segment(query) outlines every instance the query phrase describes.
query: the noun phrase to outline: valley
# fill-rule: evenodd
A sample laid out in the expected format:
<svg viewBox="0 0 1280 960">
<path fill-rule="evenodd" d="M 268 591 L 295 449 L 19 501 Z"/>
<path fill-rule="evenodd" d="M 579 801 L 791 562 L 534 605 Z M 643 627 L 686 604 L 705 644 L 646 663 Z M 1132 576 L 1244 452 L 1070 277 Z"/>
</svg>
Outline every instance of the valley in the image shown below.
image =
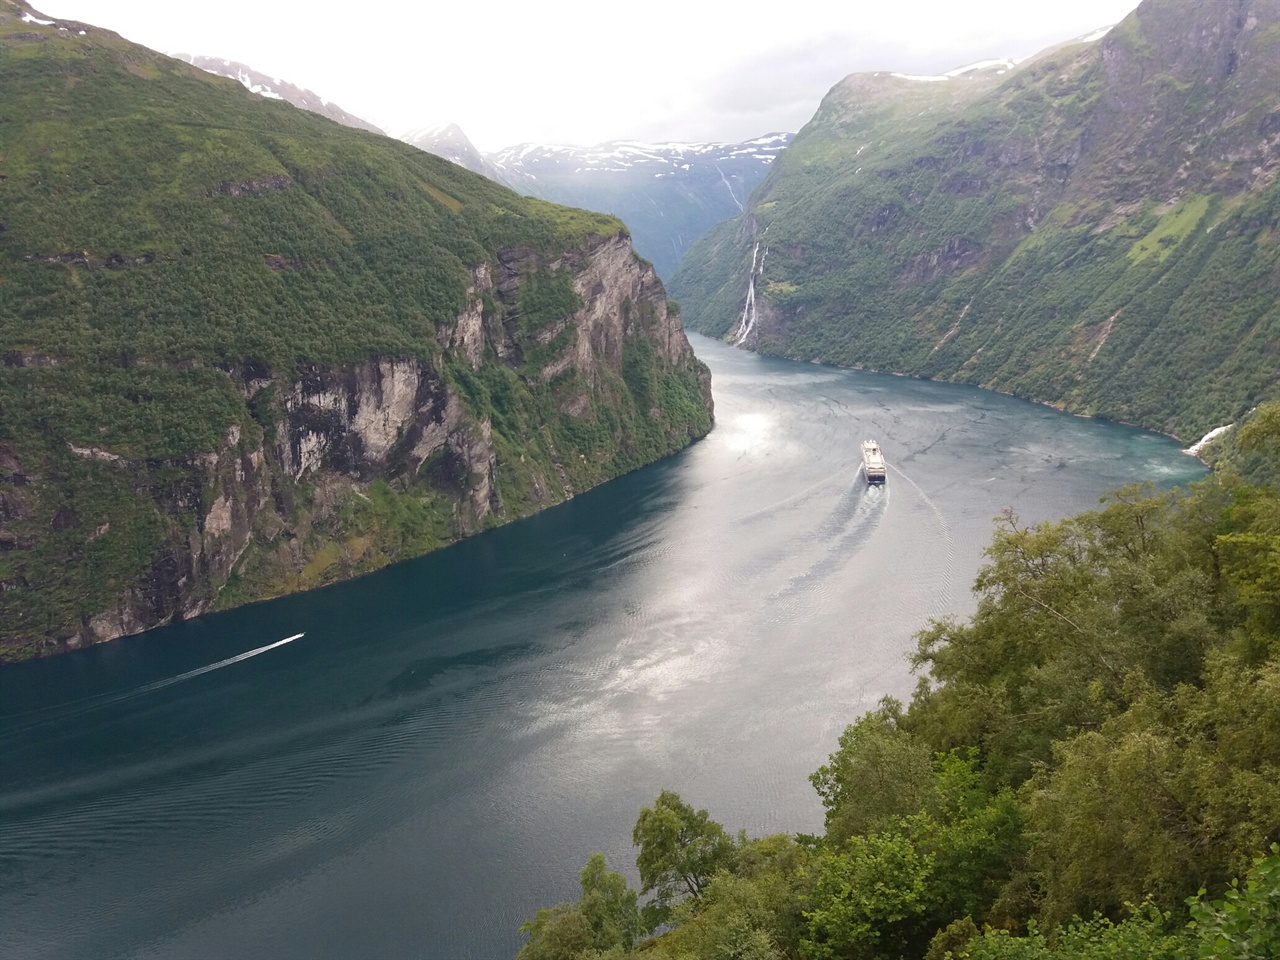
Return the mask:
<svg viewBox="0 0 1280 960">
<path fill-rule="evenodd" d="M 6 957 L 415 956 L 533 960 L 1262 960 L 1280 946 L 1280 0 L 1080 0 L 1068 5 L 797 3 L 769 11 L 655 4 L 608 19 L 571 2 L 349 5 L 96 3 L 103 27 L 19 0 L 0 0 L 0 824 L 0 953 Z"/>
<path fill-rule="evenodd" d="M 751 836 L 822 829 L 822 808 L 805 778 L 823 761 L 844 725 L 887 693 L 909 697 L 914 681 L 905 657 L 926 617 L 973 610 L 968 590 L 1000 508 L 1012 504 L 1027 523 L 1092 508 L 1103 491 L 1134 480 L 1187 483 L 1205 470 L 1165 437 L 1075 417 L 976 389 L 765 358 L 691 336 L 716 385 L 717 427 L 699 444 L 541 513 L 359 579 L 0 670 L 0 821 L 0 857 L 21 897 L 0 896 L 0 923 L 13 956 L 132 953 L 150 957 L 226 953 L 281 957 L 421 954 L 482 959 L 513 954 L 523 939 L 517 928 L 541 906 L 577 896 L 577 872 L 592 849 L 635 878 L 629 831 L 638 809 L 668 788 Z M 891 470 L 885 487 L 866 485 L 852 425 L 881 439 Z M 305 637 L 235 664 L 156 689 L 157 684 L 302 632 Z"/>
</svg>

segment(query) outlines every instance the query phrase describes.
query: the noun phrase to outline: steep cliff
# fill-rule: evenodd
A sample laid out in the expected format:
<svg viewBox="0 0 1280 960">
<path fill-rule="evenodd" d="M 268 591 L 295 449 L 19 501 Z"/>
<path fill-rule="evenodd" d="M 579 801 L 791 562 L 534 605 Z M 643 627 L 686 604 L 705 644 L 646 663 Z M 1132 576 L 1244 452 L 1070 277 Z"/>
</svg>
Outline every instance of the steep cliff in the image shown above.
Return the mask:
<svg viewBox="0 0 1280 960">
<path fill-rule="evenodd" d="M 86 25 L 51 21 L 14 0 L 0 0 L 0 82 L 7 96 L 0 132 L 0 357 L 0 659 L 30 657 L 101 641 L 209 611 L 357 575 L 539 509 L 679 449 L 711 428 L 709 374 L 693 355 L 653 268 L 636 256 L 617 220 L 530 200 L 403 144 L 337 126 Z"/>
<path fill-rule="evenodd" d="M 1275 390 L 1280 333 L 1280 247 L 1276 240 L 1280 141 L 1280 4 L 1275 0 L 1191 0 L 1178 4 L 1147 2 L 1103 37 L 1066 44 L 1019 65 L 1001 64 L 931 79 L 885 73 L 853 75 L 835 86 L 736 221 L 710 232 L 689 252 L 671 283 L 691 326 L 765 352 L 968 382 L 1193 438 L 1236 417 Z"/>
</svg>

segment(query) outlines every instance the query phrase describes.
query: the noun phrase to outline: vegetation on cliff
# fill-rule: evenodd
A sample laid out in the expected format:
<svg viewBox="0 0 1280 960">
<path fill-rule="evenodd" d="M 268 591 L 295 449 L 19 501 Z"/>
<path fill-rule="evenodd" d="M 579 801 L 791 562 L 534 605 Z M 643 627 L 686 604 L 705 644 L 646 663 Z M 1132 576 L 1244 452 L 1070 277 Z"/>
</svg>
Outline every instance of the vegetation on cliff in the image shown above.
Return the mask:
<svg viewBox="0 0 1280 960">
<path fill-rule="evenodd" d="M 730 335 L 765 353 L 969 382 L 1194 439 L 1274 394 L 1280 335 L 1280 244 L 1275 230 L 1280 201 L 1280 6 L 1270 0 L 1145 3 L 1100 41 L 1062 46 L 1012 69 L 987 68 L 935 83 L 885 73 L 854 75 L 837 84 L 777 164 L 742 216 L 709 232 L 689 251 L 671 285 L 692 327 L 715 336 Z M 742 323 L 755 252 L 755 309 Z"/>
<path fill-rule="evenodd" d="M 710 428 L 709 382 L 651 270 L 633 255 L 617 220 L 524 197 L 408 145 L 335 124 L 84 24 L 52 21 L 18 0 L 0 0 L 0 358 L 0 657 L 26 656 L 130 632 L 178 617 L 354 575 L 551 503 L 678 449 Z"/>
<path fill-rule="evenodd" d="M 540 913 L 523 928 L 531 936 L 520 956 L 542 960 L 633 955 L 655 958 L 1036 958 L 1273 958 L 1280 940 L 1280 492 L 1227 477 L 1213 477 L 1187 491 L 1120 490 L 1093 512 L 1028 528 L 1009 515 L 1000 519 L 977 582 L 978 610 L 968 622 L 935 621 L 919 635 L 915 664 L 922 678 L 908 708 L 889 700 L 848 727 L 830 758 L 811 778 L 827 812 L 822 836 L 732 837 L 716 822 L 666 791 L 640 815 L 634 834 L 645 904 L 601 863 L 582 874 L 583 898 Z M 1240 446 L 1280 464 L 1280 405 L 1272 405 L 1240 433 Z M 633 944 L 635 924 L 662 934 Z"/>
</svg>

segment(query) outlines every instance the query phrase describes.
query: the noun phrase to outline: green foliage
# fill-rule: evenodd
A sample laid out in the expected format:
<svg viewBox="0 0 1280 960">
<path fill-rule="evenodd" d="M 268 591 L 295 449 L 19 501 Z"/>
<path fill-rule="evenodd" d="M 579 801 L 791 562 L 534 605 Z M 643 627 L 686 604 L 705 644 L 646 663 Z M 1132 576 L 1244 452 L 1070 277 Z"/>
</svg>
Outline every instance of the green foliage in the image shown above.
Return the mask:
<svg viewBox="0 0 1280 960">
<path fill-rule="evenodd" d="M 933 876 L 936 860 L 931 854 L 920 851 L 909 837 L 886 832 L 868 837 L 852 836 L 841 850 L 821 855 L 818 867 L 818 876 L 811 897 L 812 908 L 805 914 L 810 924 L 807 936 L 800 941 L 801 955 L 808 960 L 831 960 L 835 958 L 869 958 L 902 952 L 910 941 L 903 929 L 927 909 L 927 888 Z"/>
<path fill-rule="evenodd" d="M 441 451 L 414 476 L 408 428 L 382 465 L 363 461 L 333 410 L 322 425 L 345 453 L 324 466 L 344 480 L 305 491 L 282 467 L 292 436 L 285 409 L 297 380 L 383 358 L 418 360 L 461 399 L 461 430 L 492 441 L 490 524 L 517 517 L 672 452 L 711 428 L 702 369 L 689 355 L 670 363 L 648 347 L 652 315 L 617 345 L 620 370 L 570 371 L 548 384 L 541 371 L 573 349 L 574 328 L 541 340 L 539 334 L 581 308 L 574 272 L 603 239 L 625 235 L 615 218 L 526 198 L 407 144 L 333 124 L 96 29 L 81 35 L 24 21 L 13 4 L 0 7 L 0 84 L 6 95 L 0 134 L 0 362 L 0 656 L 29 656 L 89 628 L 100 613 L 153 605 L 151 622 L 172 615 L 180 592 L 200 583 L 191 603 L 227 606 L 355 575 L 442 545 L 477 528 L 468 499 L 478 481 L 455 453 Z M 265 503 L 227 584 L 206 581 L 201 523 L 219 495 Z M 437 334 L 455 328 L 485 266 L 494 277 L 515 262 L 500 291 L 483 292 L 483 354 L 478 365 L 443 348 Z M 621 367 L 645 369 L 644 397 L 633 397 Z M 198 567 L 183 585 L 165 579 L 192 562 Z M 227 477 L 210 473 L 225 458 Z"/>
<path fill-rule="evenodd" d="M 1272 844 L 1270 857 L 1258 857 L 1243 886 L 1234 878 L 1222 898 L 1210 903 L 1203 899 L 1205 891 L 1188 901 L 1192 917 L 1190 926 L 1199 941 L 1196 956 L 1204 960 L 1264 960 L 1280 956 L 1280 846 Z"/>
<path fill-rule="evenodd" d="M 542 268 L 527 276 L 519 291 L 519 315 L 522 328 L 527 331 L 537 330 L 553 322 L 566 320 L 582 306 L 582 299 L 574 288 L 572 276 L 566 269 L 554 272 Z"/>
<path fill-rule="evenodd" d="M 1268 453 L 1273 459 L 1277 459 L 1276 455 L 1280 450 L 1280 402 L 1271 402 L 1259 406 L 1252 414 L 1247 424 L 1240 429 L 1239 442 L 1240 448 L 1244 453 L 1261 452 Z"/>
<path fill-rule="evenodd" d="M 940 621 L 922 633 L 915 662 L 944 688 L 935 693 L 927 683 L 918 692 L 910 727 L 926 734 L 940 748 L 975 744 L 983 750 L 989 773 L 1001 782 L 1020 784 L 1038 763 L 1048 762 L 1050 744 L 1074 729 L 1097 725 L 1132 697 L 1132 683 L 1150 682 L 1165 690 L 1197 678 L 1206 646 L 1222 631 L 1225 612 L 1215 609 L 1214 559 L 1206 549 L 1213 541 L 1212 522 L 1201 511 L 1214 497 L 1211 487 L 1189 500 L 1174 494 L 1148 495 L 1132 487 L 1110 496 L 1104 509 L 1056 523 L 1023 528 L 1011 513 L 1002 517 L 978 580 L 979 610 L 969 625 Z"/>
<path fill-rule="evenodd" d="M 524 923 L 519 930 L 530 938 L 521 948 L 517 955 L 522 960 L 575 960 L 594 947 L 594 937 L 590 922 L 575 904 L 562 903 L 550 908 L 540 909 L 534 918 Z"/>
<path fill-rule="evenodd" d="M 932 754 L 928 747 L 900 729 L 901 707 L 895 701 L 885 701 L 877 711 L 866 714 L 840 734 L 838 750 L 809 778 L 826 808 L 826 838 L 837 846 L 852 836 L 867 834 L 891 818 L 909 815 L 927 807 L 931 788 Z"/>
<path fill-rule="evenodd" d="M 710 819 L 707 810 L 695 810 L 681 800 L 677 793 L 663 790 L 652 807 L 642 807 L 633 831 L 633 842 L 639 849 L 637 864 L 642 884 L 641 893 L 654 893 L 653 899 L 645 908 L 646 925 L 652 927 L 665 920 L 674 904 L 685 898 L 699 898 L 717 871 L 731 866 L 735 853 L 734 842 L 720 824 Z"/>
<path fill-rule="evenodd" d="M 620 874 L 608 870 L 603 854 L 592 853 L 580 876 L 582 894 L 576 904 L 562 903 L 552 908 L 544 908 L 520 927 L 520 931 L 529 937 L 518 953 L 520 960 L 573 960 L 617 948 L 629 950 L 640 933 L 640 917 L 637 894 Z"/>
<path fill-rule="evenodd" d="M 1183 939 L 1166 932 L 1168 917 L 1147 906 L 1119 924 L 1103 917 L 1087 921 L 1077 920 L 1047 939 L 1033 922 L 1026 937 L 1015 937 L 1005 930 L 992 930 L 972 941 L 954 956 L 966 960 L 1190 960 Z"/>
<path fill-rule="evenodd" d="M 783 960 L 778 937 L 774 931 L 778 919 L 772 911 L 767 889 L 749 879 L 719 873 L 711 880 L 701 898 L 678 906 L 673 917 L 674 929 L 660 939 L 651 953 L 661 957 L 724 958 L 728 960 Z"/>
<path fill-rule="evenodd" d="M 615 872 L 607 871 L 603 854 L 594 853 L 582 871 L 580 880 L 583 893 L 578 906 L 590 924 L 596 949 L 603 950 L 616 946 L 630 949 L 640 932 L 640 918 L 637 893 L 628 886 L 624 877 Z"/>
</svg>

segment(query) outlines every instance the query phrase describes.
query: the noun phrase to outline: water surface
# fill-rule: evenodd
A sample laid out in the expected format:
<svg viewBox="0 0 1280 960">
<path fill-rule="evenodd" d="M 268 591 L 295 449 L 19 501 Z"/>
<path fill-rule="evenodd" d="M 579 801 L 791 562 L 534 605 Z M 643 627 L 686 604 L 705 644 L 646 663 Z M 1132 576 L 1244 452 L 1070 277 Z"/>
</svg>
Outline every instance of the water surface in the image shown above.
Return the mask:
<svg viewBox="0 0 1280 960">
<path fill-rule="evenodd" d="M 928 618 L 972 611 L 969 589 L 996 514 L 1010 505 L 1028 522 L 1092 509 L 1102 493 L 1126 482 L 1185 483 L 1204 471 L 1171 440 L 969 388 L 756 357 L 703 338 L 690 337 L 713 371 L 717 428 L 685 453 L 599 488 L 545 513 L 351 583 L 201 619 L 61 657 L 0 670 L 0 956 L 509 957 L 519 945 L 518 925 L 540 906 L 577 896 L 576 874 L 593 849 L 635 878 L 629 835 L 639 807 L 670 787 L 736 832 L 820 831 L 821 807 L 806 778 L 832 751 L 840 729 L 886 694 L 908 696 L 914 683 L 904 658 Z M 860 441 L 878 439 L 891 466 L 885 487 L 868 487 L 858 472 Z"/>
</svg>

